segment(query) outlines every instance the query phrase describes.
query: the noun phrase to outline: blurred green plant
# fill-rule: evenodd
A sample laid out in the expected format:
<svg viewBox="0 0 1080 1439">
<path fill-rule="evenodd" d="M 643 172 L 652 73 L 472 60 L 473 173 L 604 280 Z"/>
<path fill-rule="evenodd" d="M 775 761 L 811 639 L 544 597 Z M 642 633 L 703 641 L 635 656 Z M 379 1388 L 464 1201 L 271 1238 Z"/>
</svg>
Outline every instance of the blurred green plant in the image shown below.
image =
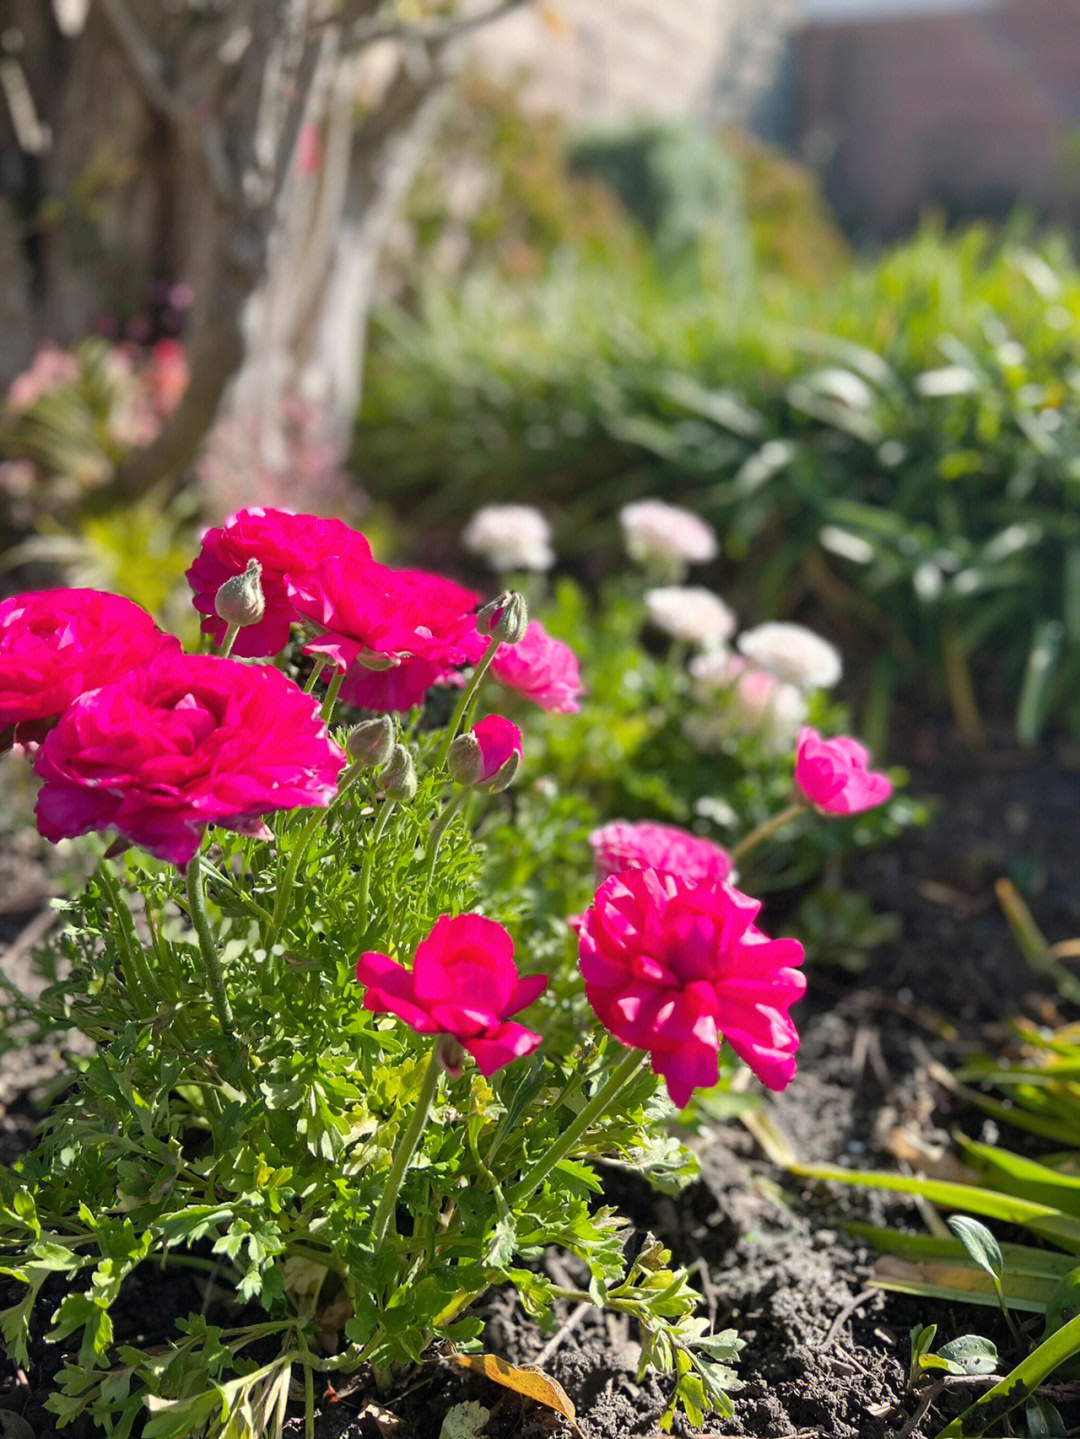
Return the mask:
<svg viewBox="0 0 1080 1439">
<path fill-rule="evenodd" d="M 700 284 L 700 270 L 646 253 L 632 263 L 558 252 L 527 289 L 488 267 L 467 274 L 451 295 L 422 277 L 413 313 L 385 312 L 377 331 L 357 440 L 358 464 L 372 490 L 424 526 L 460 524 L 479 491 L 510 500 L 543 495 L 559 508 L 556 543 L 591 574 L 603 569 L 611 545 L 613 508 L 646 494 L 686 500 L 722 527 L 743 607 L 758 614 L 789 613 L 809 596 L 857 635 L 868 664 L 868 706 L 885 715 L 896 692 L 915 686 L 948 705 L 969 740 L 983 738 L 985 709 L 1009 714 L 1022 741 L 1032 742 L 1054 716 L 1080 723 L 1080 517 L 1075 513 L 1080 487 L 1080 271 L 1063 240 L 1034 242 L 977 228 L 951 238 L 932 228 L 875 260 L 855 265 L 822 289 L 773 276 L 721 287 Z"/>
</svg>

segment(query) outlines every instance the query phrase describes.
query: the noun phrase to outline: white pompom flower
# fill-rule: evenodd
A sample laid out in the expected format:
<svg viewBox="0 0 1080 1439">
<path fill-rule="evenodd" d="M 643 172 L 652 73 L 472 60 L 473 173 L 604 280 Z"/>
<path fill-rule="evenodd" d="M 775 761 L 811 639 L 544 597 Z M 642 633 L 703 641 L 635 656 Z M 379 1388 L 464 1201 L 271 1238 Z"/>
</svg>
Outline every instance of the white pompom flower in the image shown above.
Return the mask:
<svg viewBox="0 0 1080 1439">
<path fill-rule="evenodd" d="M 618 513 L 628 554 L 633 560 L 650 568 L 661 569 L 675 577 L 681 577 L 688 564 L 705 562 L 715 557 L 718 552 L 717 538 L 712 526 L 691 511 L 670 505 L 655 499 L 647 499 L 624 506 Z"/>
<path fill-rule="evenodd" d="M 702 587 L 671 586 L 646 590 L 644 599 L 649 621 L 675 638 L 696 645 L 715 646 L 730 638 L 735 631 L 737 620 L 733 612 L 718 595 Z"/>
<path fill-rule="evenodd" d="M 551 546 L 552 533 L 550 525 L 541 512 L 531 506 L 509 504 L 484 506 L 474 513 L 463 533 L 462 540 L 467 549 L 482 556 L 494 571 L 521 570 L 543 572 L 551 568 L 555 561 L 555 554 Z"/>
<path fill-rule="evenodd" d="M 768 622 L 742 633 L 737 640 L 738 650 L 756 666 L 804 691 L 833 688 L 841 678 L 843 670 L 840 654 L 829 642 L 805 627 L 794 623 Z"/>
</svg>

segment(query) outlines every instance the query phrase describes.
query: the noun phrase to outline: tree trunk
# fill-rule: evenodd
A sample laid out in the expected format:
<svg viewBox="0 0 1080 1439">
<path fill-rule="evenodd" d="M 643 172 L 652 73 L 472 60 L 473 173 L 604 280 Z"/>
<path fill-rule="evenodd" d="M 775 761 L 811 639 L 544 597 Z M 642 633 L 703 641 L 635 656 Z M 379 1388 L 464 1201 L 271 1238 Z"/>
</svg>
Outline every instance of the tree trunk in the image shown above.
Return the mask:
<svg viewBox="0 0 1080 1439">
<path fill-rule="evenodd" d="M 343 448 L 359 394 L 361 344 L 378 246 L 439 118 L 444 47 L 480 17 L 475 12 L 407 25 L 383 22 L 378 0 L 117 0 L 0 0 L 0 385 L 7 385 L 46 340 L 68 346 L 109 320 L 140 314 L 152 288 L 184 283 L 194 295 L 183 334 L 192 378 L 184 399 L 156 442 L 130 456 L 107 490 L 109 500 L 134 499 L 161 482 L 182 483 L 224 401 L 228 413 L 252 418 L 272 460 L 282 398 L 299 393 L 322 406 L 328 435 Z M 487 12 L 498 15 L 522 0 L 502 0 Z"/>
</svg>

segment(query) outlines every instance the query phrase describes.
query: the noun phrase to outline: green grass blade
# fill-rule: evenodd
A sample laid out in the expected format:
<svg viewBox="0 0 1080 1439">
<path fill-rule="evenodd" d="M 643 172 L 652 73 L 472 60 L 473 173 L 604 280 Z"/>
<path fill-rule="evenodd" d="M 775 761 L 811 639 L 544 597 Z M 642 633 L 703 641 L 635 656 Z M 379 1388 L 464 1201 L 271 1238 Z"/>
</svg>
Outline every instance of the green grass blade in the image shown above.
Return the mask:
<svg viewBox="0 0 1080 1439">
<path fill-rule="evenodd" d="M 989 1425 L 996 1422 L 1018 1405 L 1024 1403 L 1038 1385 L 1044 1382 L 1058 1367 L 1080 1351 L 1080 1316 L 1051 1335 L 997 1384 L 992 1387 L 938 1434 L 937 1439 L 958 1439 L 982 1434 Z"/>
</svg>

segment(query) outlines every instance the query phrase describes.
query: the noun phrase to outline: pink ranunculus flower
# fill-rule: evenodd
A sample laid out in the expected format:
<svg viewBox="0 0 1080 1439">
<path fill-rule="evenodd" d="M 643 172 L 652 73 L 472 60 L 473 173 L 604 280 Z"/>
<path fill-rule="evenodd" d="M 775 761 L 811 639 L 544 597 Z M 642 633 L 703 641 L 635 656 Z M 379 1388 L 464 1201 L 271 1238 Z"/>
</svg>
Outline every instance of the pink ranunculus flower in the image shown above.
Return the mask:
<svg viewBox="0 0 1080 1439">
<path fill-rule="evenodd" d="M 159 630 L 145 610 L 118 595 L 91 589 L 70 588 L 23 593 L 0 602 L 0 745 L 40 738 L 48 727 L 82 692 L 112 681 L 164 651 L 180 651 L 179 641 Z"/>
<path fill-rule="evenodd" d="M 794 1075 L 799 1036 L 787 1010 L 805 991 L 805 980 L 797 968 L 803 957 L 803 947 L 794 939 L 771 940 L 753 925 L 761 904 L 722 881 L 696 883 L 647 869 L 626 871 L 604 880 L 582 922 L 579 939 L 580 959 L 587 997 L 604 1025 L 624 1044 L 649 1051 L 653 1070 L 665 1078 L 670 1098 L 682 1108 L 696 1089 L 718 1083 L 718 1048 L 724 1039 L 770 1089 L 782 1090 Z"/>
<path fill-rule="evenodd" d="M 625 870 L 650 868 L 696 883 L 729 879 L 732 871 L 731 859 L 722 847 L 679 827 L 645 821 L 635 822 L 616 820 L 592 832 L 588 839 L 593 850 L 598 881 Z"/>
<path fill-rule="evenodd" d="M 799 732 L 795 770 L 795 783 L 812 805 L 828 814 L 835 815 L 856 814 L 884 803 L 893 793 L 893 783 L 885 773 L 869 771 L 870 753 L 854 738 L 842 737 L 827 740 L 809 726 Z"/>
<path fill-rule="evenodd" d="M 458 736 L 450 747 L 447 760 L 449 770 L 455 779 L 465 785 L 503 789 L 511 782 L 519 766 L 523 751 L 522 733 L 518 727 L 502 716 L 489 715 L 476 723 L 471 730 Z"/>
<path fill-rule="evenodd" d="M 513 1060 L 535 1051 L 542 1037 L 509 1018 L 532 1003 L 547 985 L 547 975 L 520 978 L 513 960 L 513 942 L 507 931 L 495 921 L 473 913 L 453 917 L 442 915 L 417 949 L 411 971 L 382 953 L 364 952 L 357 963 L 357 979 L 367 987 L 363 1006 L 376 1013 L 393 1013 L 420 1034 L 452 1035 L 475 1060 L 482 1073 L 488 1077 Z"/>
<path fill-rule="evenodd" d="M 518 691 L 548 712 L 573 713 L 579 711 L 582 689 L 578 660 L 569 646 L 549 636 L 539 621 L 532 620 L 528 624 L 523 637 L 516 645 L 502 645 L 496 652 L 491 665 L 491 673 L 501 684 Z"/>
<path fill-rule="evenodd" d="M 316 702 L 273 666 L 248 666 L 229 658 L 173 654 L 167 655 L 75 700 L 43 743 L 34 767 L 44 782 L 37 801 L 38 828 L 52 842 L 97 830 L 110 830 L 183 869 L 197 851 L 207 823 L 268 837 L 262 816 L 281 809 L 327 805 L 336 793 L 336 779 L 347 757 L 330 739 Z"/>
<path fill-rule="evenodd" d="M 479 596 L 444 577 L 420 570 L 394 570 L 374 562 L 361 566 L 331 558 L 288 586 L 296 612 L 320 632 L 304 646 L 305 653 L 323 656 L 346 674 L 339 694 L 344 701 L 375 710 L 405 710 L 422 703 L 428 687 L 453 681 L 458 666 L 478 661 L 486 646 L 476 629 L 475 612 Z"/>
<path fill-rule="evenodd" d="M 214 602 L 218 590 L 225 581 L 243 572 L 252 557 L 262 565 L 261 583 L 265 599 L 263 620 L 240 630 L 233 645 L 233 656 L 250 658 L 278 655 L 288 643 L 291 623 L 298 617 L 290 595 L 290 582 L 306 574 L 328 558 L 340 558 L 345 566 L 357 571 L 371 562 L 370 547 L 362 534 L 337 520 L 273 509 L 253 508 L 239 511 L 218 528 L 209 529 L 203 536 L 200 552 L 187 572 L 195 606 L 205 617 L 201 628 L 220 644 L 228 627 L 216 614 Z"/>
</svg>

